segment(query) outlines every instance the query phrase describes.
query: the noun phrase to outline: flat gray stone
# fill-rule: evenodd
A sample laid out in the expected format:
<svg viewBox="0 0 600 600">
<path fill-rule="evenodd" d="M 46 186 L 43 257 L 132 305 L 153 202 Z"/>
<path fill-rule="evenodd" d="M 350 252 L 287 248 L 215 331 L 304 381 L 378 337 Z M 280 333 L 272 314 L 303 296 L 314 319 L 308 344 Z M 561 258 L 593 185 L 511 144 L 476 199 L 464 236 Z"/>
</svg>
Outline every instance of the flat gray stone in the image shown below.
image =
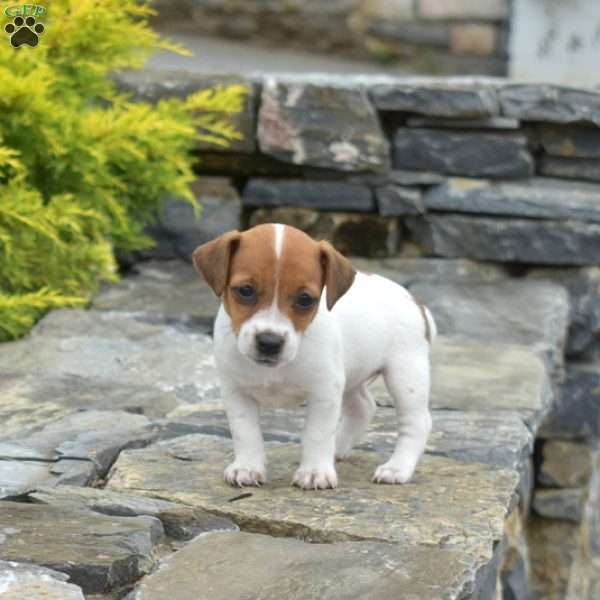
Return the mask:
<svg viewBox="0 0 600 600">
<path fill-rule="evenodd" d="M 538 221 L 530 219 L 508 219 L 455 215 L 431 215 L 421 218 L 408 217 L 406 223 L 412 233 L 415 240 L 427 251 L 437 256 L 546 265 L 581 265 L 596 264 L 600 262 L 600 224 L 575 221 L 562 221 L 550 220 Z"/>
<path fill-rule="evenodd" d="M 130 386 L 139 391 L 139 386 L 147 386 L 164 394 L 174 393 L 177 403 L 194 403 L 218 397 L 218 388 L 211 339 L 207 336 L 177 325 L 169 325 L 143 313 L 90 310 L 59 310 L 51 313 L 42 320 L 28 337 L 13 343 L 0 346 L 0 373 L 27 373 L 35 377 L 72 378 L 84 379 L 92 384 Z"/>
<path fill-rule="evenodd" d="M 388 185 L 411 186 L 427 186 L 442 183 L 447 177 L 438 173 L 423 171 L 416 171 L 395 169 L 383 174 L 366 174 L 349 176 L 346 180 L 351 182 L 362 183 L 376 187 Z"/>
<path fill-rule="evenodd" d="M 0 560 L 0 596 L 5 600 L 85 600 L 82 591 L 79 587 L 67 582 L 68 576 L 53 570 L 33 565 Z"/>
<path fill-rule="evenodd" d="M 176 503 L 147 497 L 125 494 L 103 489 L 83 488 L 69 486 L 39 487 L 27 497 L 34 502 L 70 510 L 89 511 L 106 515 L 127 517 L 140 516 L 151 516 L 160 520 L 167 535 L 177 540 L 185 541 L 207 531 L 224 530 L 238 530 L 238 527 L 228 520 L 197 509 L 184 506 Z"/>
<path fill-rule="evenodd" d="M 542 446 L 540 463 L 537 475 L 538 482 L 543 486 L 565 488 L 575 488 L 587 486 L 592 473 L 592 452 L 588 445 L 564 440 L 547 440 Z"/>
<path fill-rule="evenodd" d="M 499 114 L 499 104 L 495 90 L 488 88 L 465 88 L 436 85 L 379 84 L 372 86 L 369 90 L 370 97 L 378 110 L 409 112 L 428 116 L 460 118 L 483 118 Z"/>
<path fill-rule="evenodd" d="M 49 506 L 9 502 L 2 502 L 0 514 L 0 560 L 37 564 L 67 574 L 73 584 L 80 586 L 84 593 L 102 593 L 132 583 L 151 569 L 154 564 L 153 551 L 162 538 L 163 532 L 160 521 L 151 517 L 110 517 L 85 511 L 71 511 Z"/>
<path fill-rule="evenodd" d="M 410 287 L 411 293 L 427 305 L 434 315 L 439 332 L 443 334 L 463 336 L 485 343 L 495 342 L 519 344 L 542 356 L 551 369 L 562 366 L 567 327 L 569 322 L 569 299 L 565 288 L 555 283 L 543 281 L 505 279 L 494 283 L 474 283 L 467 286 L 456 283 L 417 283 Z"/>
<path fill-rule="evenodd" d="M 175 198 L 167 200 L 163 213 L 159 217 L 157 223 L 147 228 L 146 233 L 156 241 L 155 247 L 135 253 L 142 258 L 157 258 L 162 259 L 181 258 L 190 262 L 192 253 L 197 246 L 211 240 L 228 231 L 241 228 L 241 201 L 237 192 L 229 179 L 217 177 L 203 177 L 190 184 L 191 190 L 201 207 L 201 215 L 195 214 L 193 206 L 188 202 Z"/>
<path fill-rule="evenodd" d="M 365 93 L 359 88 L 344 88 L 321 86 L 303 83 L 285 83 L 269 78 L 264 83 L 258 121 L 258 136 L 260 151 L 284 161 L 345 171 L 385 171 L 389 165 L 389 146 L 379 124 L 376 113 Z"/>
<path fill-rule="evenodd" d="M 540 432 L 541 436 L 545 438 L 555 438 L 596 440 L 600 439 L 600 364 L 596 363 L 583 364 L 571 363 L 567 364 L 566 377 L 559 398 L 548 415 Z"/>
<path fill-rule="evenodd" d="M 535 512 L 542 517 L 549 519 L 556 519 L 579 523 L 582 518 L 583 507 L 586 497 L 586 493 L 584 489 L 577 488 L 573 489 L 536 489 L 533 498 L 532 507 Z"/>
<path fill-rule="evenodd" d="M 168 322 L 181 321 L 192 327 L 207 331 L 212 327 L 212 322 L 218 311 L 220 300 L 204 280 L 195 270 L 191 263 L 178 260 L 165 261 L 153 260 L 136 264 L 133 273 L 129 274 L 116 284 L 105 285 L 92 301 L 93 308 L 102 310 L 132 312 L 142 312 L 164 319 Z"/>
<path fill-rule="evenodd" d="M 520 129 L 520 122 L 516 119 L 494 116 L 494 117 L 474 119 L 427 118 L 417 117 L 407 118 L 406 124 L 408 127 L 427 128 L 471 129 L 482 130 L 515 130 Z"/>
<path fill-rule="evenodd" d="M 533 159 L 527 148 L 527 139 L 521 135 L 500 133 L 487 133 L 433 129 L 399 128 L 394 137 L 394 155 L 393 162 L 394 168 L 433 171 L 450 175 L 496 178 L 513 178 L 532 177 L 534 168 Z"/>
<path fill-rule="evenodd" d="M 535 269 L 528 271 L 528 277 L 556 282 L 566 287 L 569 293 L 570 305 L 570 319 L 566 350 L 569 357 L 581 355 L 587 350 L 597 344 L 600 339 L 600 304 L 598 300 L 600 296 L 600 267 L 584 267 L 582 268 L 571 268 L 555 269 L 551 268 Z"/>
<path fill-rule="evenodd" d="M 237 76 L 224 76 L 204 75 L 196 73 L 146 68 L 140 71 L 121 72 L 115 76 L 118 85 L 121 90 L 132 94 L 134 100 L 149 102 L 156 102 L 165 98 L 175 97 L 183 99 L 196 92 L 206 90 L 210 88 L 238 85 L 243 87 L 246 92 L 240 113 L 222 113 L 216 112 L 217 116 L 228 121 L 230 125 L 242 135 L 242 139 L 233 141 L 226 147 L 203 141 L 197 142 L 197 149 L 202 150 L 222 150 L 250 153 L 256 149 L 255 130 L 255 117 L 257 97 L 256 87 L 248 81 Z M 210 112 L 215 115 L 215 110 Z"/>
<path fill-rule="evenodd" d="M 538 161 L 538 169 L 540 174 L 550 177 L 580 180 L 594 182 L 600 182 L 600 160 L 596 159 L 567 158 L 548 156 L 541 156 Z"/>
<path fill-rule="evenodd" d="M 429 190 L 424 197 L 427 210 L 492 215 L 502 215 L 533 218 L 570 219 L 592 222 L 600 222 L 600 185 L 578 182 L 566 182 L 560 179 L 542 178 L 533 178 L 522 182 L 518 181 L 495 182 L 491 181 L 459 178 L 454 178 Z"/>
<path fill-rule="evenodd" d="M 453 549 L 467 553 L 483 566 L 492 559 L 492 542 L 501 538 L 505 515 L 518 481 L 514 472 L 487 465 L 480 465 L 427 455 L 422 458 L 412 483 L 400 486 L 380 486 L 370 481 L 375 466 L 388 458 L 375 452 L 356 451 L 351 459 L 338 464 L 339 488 L 310 494 L 290 486 L 291 477 L 298 463 L 299 449 L 298 444 L 279 444 L 268 448 L 269 480 L 263 487 L 248 489 L 243 497 L 223 481 L 223 469 L 231 459 L 232 451 L 230 442 L 213 436 L 189 435 L 154 445 L 146 449 L 123 452 L 112 470 L 107 487 L 112 490 L 146 495 L 187 504 L 231 519 L 246 531 L 298 538 L 313 542 L 374 541 Z"/>
<path fill-rule="evenodd" d="M 585 123 L 600 126 L 600 93 L 588 90 L 552 85 L 528 84 L 509 84 L 499 88 L 498 92 L 503 115 L 527 121 L 566 123 Z"/>
<path fill-rule="evenodd" d="M 245 207 L 258 207 L 297 206 L 311 209 L 328 210 L 371 212 L 375 209 L 375 202 L 371 190 L 364 185 L 334 181 L 310 181 L 298 179 L 281 179 L 251 178 L 243 190 L 243 203 Z"/>
<path fill-rule="evenodd" d="M 536 128 L 537 139 L 542 148 L 547 154 L 558 157 L 565 157 L 572 158 L 576 157 L 585 158 L 600 158 L 600 132 L 597 128 L 575 127 L 562 127 L 547 125 L 543 125 Z"/>
<path fill-rule="evenodd" d="M 416 215 L 421 214 L 425 212 L 425 205 L 423 199 L 423 195 L 420 189 L 415 187 L 408 187 L 396 185 L 386 185 L 377 188 L 375 192 L 379 214 L 386 216 L 393 216 Z"/>
<path fill-rule="evenodd" d="M 304 600 L 308 598 L 327 600 L 344 600 L 348 598 L 367 597 L 374 600 L 390 600 L 400 597 L 424 600 L 464 598 L 476 589 L 487 573 L 484 568 L 479 573 L 463 554 L 444 548 L 428 548 L 371 542 L 351 542 L 332 544 L 310 544 L 297 540 L 245 533 L 217 533 L 199 537 L 163 562 L 157 571 L 143 580 L 126 600 L 163 600 L 167 595 L 182 600 L 197 600 L 199 589 L 210 590 L 212 600 L 240 600 L 248 598 L 248 590 L 259 591 L 261 600 Z"/>
</svg>

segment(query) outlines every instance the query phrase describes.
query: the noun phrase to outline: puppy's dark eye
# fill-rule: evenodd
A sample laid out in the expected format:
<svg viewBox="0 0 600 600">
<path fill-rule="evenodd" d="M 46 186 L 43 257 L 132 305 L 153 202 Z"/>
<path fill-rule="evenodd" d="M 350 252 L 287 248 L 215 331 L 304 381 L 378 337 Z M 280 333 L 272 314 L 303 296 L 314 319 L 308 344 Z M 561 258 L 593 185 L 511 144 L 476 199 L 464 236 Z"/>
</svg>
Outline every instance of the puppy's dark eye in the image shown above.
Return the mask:
<svg viewBox="0 0 600 600">
<path fill-rule="evenodd" d="M 239 287 L 234 288 L 234 290 L 239 299 L 246 303 L 251 303 L 255 301 L 257 297 L 256 289 L 251 285 L 247 284 Z"/>
<path fill-rule="evenodd" d="M 294 303 L 295 307 L 299 309 L 304 310 L 311 308 L 315 304 L 316 300 L 309 293 L 303 292 L 296 296 Z"/>
</svg>

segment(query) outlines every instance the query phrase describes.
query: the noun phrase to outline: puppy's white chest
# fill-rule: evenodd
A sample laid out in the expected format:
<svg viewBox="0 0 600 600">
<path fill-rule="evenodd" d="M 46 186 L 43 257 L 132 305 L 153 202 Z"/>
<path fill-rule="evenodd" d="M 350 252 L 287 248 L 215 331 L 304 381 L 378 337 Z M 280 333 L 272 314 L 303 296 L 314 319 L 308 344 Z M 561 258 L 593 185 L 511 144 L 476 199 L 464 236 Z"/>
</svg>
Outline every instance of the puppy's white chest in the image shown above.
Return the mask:
<svg viewBox="0 0 600 600">
<path fill-rule="evenodd" d="M 257 401 L 262 406 L 276 408 L 291 408 L 300 406 L 304 401 L 306 397 L 306 391 L 299 386 L 284 381 L 276 380 L 266 380 L 260 383 L 254 383 L 246 385 L 246 389 Z"/>
</svg>

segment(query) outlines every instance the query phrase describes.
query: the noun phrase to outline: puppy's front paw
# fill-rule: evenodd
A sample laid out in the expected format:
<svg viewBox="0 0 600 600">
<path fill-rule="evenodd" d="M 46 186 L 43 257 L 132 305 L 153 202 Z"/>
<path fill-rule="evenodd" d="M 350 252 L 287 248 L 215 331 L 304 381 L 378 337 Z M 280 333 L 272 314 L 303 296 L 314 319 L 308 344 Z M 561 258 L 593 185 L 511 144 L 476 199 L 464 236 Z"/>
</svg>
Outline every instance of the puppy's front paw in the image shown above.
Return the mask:
<svg viewBox="0 0 600 600">
<path fill-rule="evenodd" d="M 292 483 L 295 486 L 305 490 L 312 489 L 312 490 L 333 488 L 337 487 L 337 475 L 334 466 L 325 466 L 321 465 L 316 467 L 308 467 L 300 466 L 295 473 Z"/>
<path fill-rule="evenodd" d="M 224 477 L 226 482 L 233 486 L 239 487 L 246 486 L 255 486 L 259 487 L 266 482 L 266 472 L 264 467 L 244 465 L 234 462 L 227 466 L 224 472 Z"/>
<path fill-rule="evenodd" d="M 373 477 L 373 482 L 380 484 L 401 484 L 406 483 L 411 479 L 415 469 L 415 466 L 411 464 L 403 464 L 398 462 L 388 461 L 388 462 L 377 467 Z"/>
</svg>

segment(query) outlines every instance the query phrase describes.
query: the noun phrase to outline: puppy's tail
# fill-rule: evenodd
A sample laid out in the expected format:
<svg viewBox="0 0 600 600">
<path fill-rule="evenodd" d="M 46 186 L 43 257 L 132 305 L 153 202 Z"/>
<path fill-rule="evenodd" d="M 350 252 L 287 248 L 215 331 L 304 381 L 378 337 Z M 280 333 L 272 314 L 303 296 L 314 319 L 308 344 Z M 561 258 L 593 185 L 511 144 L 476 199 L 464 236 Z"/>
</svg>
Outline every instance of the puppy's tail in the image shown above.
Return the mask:
<svg viewBox="0 0 600 600">
<path fill-rule="evenodd" d="M 425 321 L 426 335 L 427 338 L 431 345 L 435 340 L 438 333 L 436 324 L 432 314 L 427 307 L 423 306 L 423 316 Z"/>
</svg>

